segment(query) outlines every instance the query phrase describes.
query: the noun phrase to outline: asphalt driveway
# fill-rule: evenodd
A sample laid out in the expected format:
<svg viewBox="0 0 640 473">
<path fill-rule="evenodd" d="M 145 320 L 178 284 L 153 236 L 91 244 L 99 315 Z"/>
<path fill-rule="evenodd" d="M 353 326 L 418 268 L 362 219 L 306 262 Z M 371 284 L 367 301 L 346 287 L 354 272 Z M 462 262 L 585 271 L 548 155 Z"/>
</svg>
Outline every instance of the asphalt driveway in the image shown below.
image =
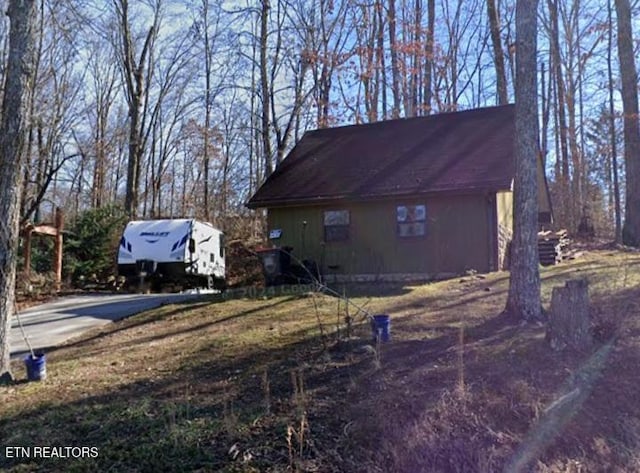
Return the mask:
<svg viewBox="0 0 640 473">
<path fill-rule="evenodd" d="M 29 343 L 35 351 L 43 350 L 60 344 L 70 338 L 81 334 L 88 329 L 110 323 L 123 318 L 170 303 L 177 303 L 197 298 L 199 294 L 120 294 L 116 295 L 95 294 L 91 295 L 67 296 L 52 302 L 30 308 L 20 312 L 13 317 L 10 337 L 11 349 L 11 356 L 16 357 L 29 352 Z"/>
</svg>

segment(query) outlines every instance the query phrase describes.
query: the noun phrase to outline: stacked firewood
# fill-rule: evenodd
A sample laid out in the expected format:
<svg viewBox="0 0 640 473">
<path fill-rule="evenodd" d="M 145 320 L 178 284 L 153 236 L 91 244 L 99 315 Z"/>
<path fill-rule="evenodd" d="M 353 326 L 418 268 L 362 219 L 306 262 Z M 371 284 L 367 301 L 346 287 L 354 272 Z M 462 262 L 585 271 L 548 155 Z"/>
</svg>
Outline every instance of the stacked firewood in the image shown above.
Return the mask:
<svg viewBox="0 0 640 473">
<path fill-rule="evenodd" d="M 547 230 L 538 233 L 538 248 L 540 264 L 544 266 L 554 265 L 562 261 L 567 254 L 568 246 L 570 241 L 567 237 L 567 230 L 561 230 L 554 232 Z"/>
</svg>

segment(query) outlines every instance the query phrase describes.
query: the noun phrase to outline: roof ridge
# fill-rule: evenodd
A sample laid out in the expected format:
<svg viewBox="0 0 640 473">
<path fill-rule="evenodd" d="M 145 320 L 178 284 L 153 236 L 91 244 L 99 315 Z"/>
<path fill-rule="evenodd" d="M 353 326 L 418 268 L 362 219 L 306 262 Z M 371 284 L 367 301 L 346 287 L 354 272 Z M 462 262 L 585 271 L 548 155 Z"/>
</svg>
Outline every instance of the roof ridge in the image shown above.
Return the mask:
<svg viewBox="0 0 640 473">
<path fill-rule="evenodd" d="M 333 127 L 319 128 L 306 131 L 303 135 L 312 134 L 323 134 L 337 130 L 344 131 L 347 129 L 366 129 L 370 127 L 383 126 L 388 126 L 394 123 L 405 123 L 411 121 L 417 121 L 419 120 L 428 121 L 466 114 L 479 114 L 491 111 L 498 111 L 501 109 L 514 108 L 516 104 L 499 105 L 489 106 L 459 110 L 444 111 L 427 115 L 408 117 L 389 118 L 371 122 L 355 123 L 341 125 Z"/>
</svg>

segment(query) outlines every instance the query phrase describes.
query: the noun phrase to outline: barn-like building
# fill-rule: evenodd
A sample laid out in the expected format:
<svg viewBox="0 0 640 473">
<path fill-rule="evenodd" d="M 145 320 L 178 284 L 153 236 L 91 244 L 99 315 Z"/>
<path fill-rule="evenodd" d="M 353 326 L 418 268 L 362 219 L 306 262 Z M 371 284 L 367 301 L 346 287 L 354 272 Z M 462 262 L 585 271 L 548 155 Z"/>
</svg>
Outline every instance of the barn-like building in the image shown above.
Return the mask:
<svg viewBox="0 0 640 473">
<path fill-rule="evenodd" d="M 247 204 L 251 209 L 266 208 L 273 245 L 292 248 L 297 258 L 316 261 L 326 280 L 419 280 L 446 278 L 470 270 L 486 272 L 505 268 L 507 245 L 512 233 L 512 195 L 515 165 L 514 158 L 515 107 L 506 105 L 419 117 L 308 131 L 282 163 L 267 179 Z M 544 170 L 539 156 L 539 222 L 550 222 L 551 208 Z"/>
</svg>

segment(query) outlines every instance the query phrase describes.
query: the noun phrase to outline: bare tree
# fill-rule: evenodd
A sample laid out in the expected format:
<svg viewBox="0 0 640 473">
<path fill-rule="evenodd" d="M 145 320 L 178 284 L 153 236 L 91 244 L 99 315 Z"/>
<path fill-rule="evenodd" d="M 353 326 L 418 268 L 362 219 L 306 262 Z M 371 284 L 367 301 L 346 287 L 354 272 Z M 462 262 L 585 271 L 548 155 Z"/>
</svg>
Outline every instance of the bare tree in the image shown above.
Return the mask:
<svg viewBox="0 0 640 473">
<path fill-rule="evenodd" d="M 638 110 L 638 83 L 634 55 L 630 5 L 628 0 L 615 0 L 617 16 L 618 34 L 618 50 L 622 88 L 622 94 L 624 121 L 624 149 L 626 180 L 625 218 L 622 232 L 623 242 L 628 245 L 635 246 L 640 246 L 640 134 Z"/>
<path fill-rule="evenodd" d="M 217 50 L 220 31 L 221 13 L 218 5 L 212 6 L 209 0 L 201 0 L 200 13 L 200 19 L 197 23 L 201 41 L 203 46 L 205 86 L 204 95 L 204 105 L 205 111 L 204 116 L 203 141 L 203 173 L 204 185 L 203 192 L 204 220 L 210 220 L 212 203 L 210 197 L 210 163 L 211 159 L 210 152 L 210 146 L 212 122 L 212 110 L 215 98 L 221 87 L 213 82 L 224 80 L 228 68 L 216 67 L 215 55 Z"/>
<path fill-rule="evenodd" d="M 34 86 L 30 101 L 30 122 L 24 184 L 23 205 L 21 221 L 25 222 L 33 217 L 36 221 L 40 221 L 40 207 L 51 185 L 58 178 L 59 171 L 71 160 L 78 157 L 78 152 L 67 144 L 72 141 L 73 131 L 81 121 L 83 114 L 81 96 L 84 89 L 84 71 L 79 67 L 78 50 L 79 42 L 77 36 L 68 34 L 68 28 L 80 29 L 83 21 L 70 12 L 66 3 L 62 4 L 55 0 L 47 2 L 41 1 L 37 32 L 37 52 L 34 73 Z"/>
<path fill-rule="evenodd" d="M 131 28 L 129 0 L 113 0 L 117 21 L 117 55 L 120 63 L 126 97 L 129 109 L 129 149 L 125 203 L 125 210 L 132 219 L 137 215 L 139 200 L 140 175 L 145 144 L 145 131 L 144 122 L 147 117 L 144 112 L 146 103 L 150 78 L 150 57 L 153 53 L 154 43 L 157 36 L 158 26 L 160 18 L 161 0 L 156 0 L 152 5 L 152 24 L 147 31 L 138 54 L 139 45 Z"/>
<path fill-rule="evenodd" d="M 216 203 L 216 209 L 223 228 L 227 228 L 226 222 L 238 207 L 243 207 L 244 185 L 244 178 L 241 158 L 246 149 L 242 141 L 242 133 L 247 127 L 247 120 L 243 115 L 239 95 L 237 91 L 227 98 L 220 113 L 219 127 L 217 135 L 218 141 L 215 151 L 219 153 L 220 163 L 216 179 L 217 184 Z"/>
<path fill-rule="evenodd" d="M 25 136 L 28 125 L 27 120 L 28 97 L 31 91 L 36 52 L 35 35 L 37 8 L 34 0 L 10 0 L 7 13 L 10 19 L 10 43 L 0 126 L 0 211 L 3 216 L 0 232 L 0 382 L 10 382 L 12 378 L 10 366 L 10 351 L 9 336 L 15 301 L 15 283 L 18 243 L 20 207 L 23 174 L 21 170 L 25 148 Z"/>
<path fill-rule="evenodd" d="M 504 57 L 500 32 L 500 21 L 498 9 L 497 9 L 495 0 L 487 0 L 487 7 L 494 55 L 493 53 L 496 75 L 497 87 L 498 103 L 502 105 L 508 103 L 508 98 L 506 76 Z"/>
<path fill-rule="evenodd" d="M 110 155 L 115 149 L 112 135 L 114 130 L 110 127 L 110 119 L 114 111 L 118 86 L 117 66 L 107 58 L 114 53 L 102 43 L 97 41 L 89 45 L 91 52 L 88 63 L 88 73 L 90 80 L 90 89 L 93 96 L 87 111 L 87 118 L 92 125 L 93 133 L 88 147 L 93 155 L 93 173 L 91 191 L 91 200 L 92 206 L 98 208 L 105 204 L 107 199 L 107 179 L 109 167 Z"/>
<path fill-rule="evenodd" d="M 271 115 L 270 110 L 270 92 L 271 92 L 269 80 L 268 53 L 269 29 L 268 31 L 270 9 L 271 10 L 270 0 L 261 0 L 259 40 L 260 69 L 260 77 L 261 107 L 262 105 L 261 116 L 262 148 L 264 159 L 264 177 L 268 177 L 273 171 L 273 157 L 270 134 L 270 119 Z"/>
<path fill-rule="evenodd" d="M 432 109 L 432 103 L 433 87 L 432 89 L 433 77 L 434 47 L 435 13 L 435 0 L 427 0 L 427 28 L 425 42 L 425 62 L 423 70 L 424 74 L 422 113 L 426 115 L 430 114 Z"/>
<path fill-rule="evenodd" d="M 385 86 L 383 77 L 384 72 L 384 16 L 380 13 L 382 6 L 379 0 L 375 0 L 370 3 L 363 3 L 351 11 L 351 23 L 355 32 L 355 54 L 358 60 L 355 72 L 359 78 L 356 99 L 352 112 L 355 112 L 356 122 L 376 122 L 379 118 L 381 94 Z M 386 114 L 386 94 L 383 103 L 383 115 Z M 342 90 L 342 82 L 345 78 L 339 75 L 338 79 Z M 359 109 L 364 106 L 364 115 Z"/>
<path fill-rule="evenodd" d="M 383 0 L 375 0 L 374 4 L 376 13 L 378 17 L 377 21 L 378 25 L 378 30 L 376 36 L 376 41 L 377 45 L 376 50 L 376 65 L 379 71 L 376 78 L 376 83 L 380 83 L 381 95 L 382 115 L 385 120 L 388 116 L 387 81 L 385 59 L 386 52 L 384 48 L 385 17 L 383 14 Z"/>
<path fill-rule="evenodd" d="M 397 119 L 400 115 L 401 96 L 400 89 L 400 70 L 398 56 L 399 45 L 397 44 L 396 27 L 397 18 L 395 0 L 388 0 L 387 10 L 387 14 L 389 41 L 389 48 L 391 60 L 392 90 L 393 102 L 392 117 Z"/>
<path fill-rule="evenodd" d="M 199 90 L 196 96 L 188 96 L 187 92 L 194 73 L 192 57 L 193 47 L 192 37 L 178 30 L 176 39 L 173 34 L 158 43 L 158 50 L 153 59 L 148 65 L 149 73 L 153 78 L 153 83 L 148 82 L 145 105 L 143 109 L 145 113 L 141 126 L 142 142 L 146 147 L 143 151 L 145 174 L 144 186 L 143 215 L 155 217 L 161 213 L 161 194 L 170 159 L 176 156 L 177 150 L 179 127 L 195 109 L 194 105 L 200 96 Z M 207 212 L 203 205 L 199 218 L 205 218 Z M 207 180 L 202 183 L 207 187 Z"/>
<path fill-rule="evenodd" d="M 569 167 L 569 162 L 567 140 L 567 130 L 565 104 L 565 85 L 561 67 L 562 63 L 560 53 L 559 27 L 558 18 L 558 0 L 548 0 L 548 6 L 550 14 L 551 69 L 555 86 L 556 98 L 555 96 L 557 128 L 559 132 L 555 142 L 559 144 L 560 154 L 556 161 L 556 177 L 560 184 L 562 202 L 568 197 Z"/>
<path fill-rule="evenodd" d="M 488 43 L 488 32 L 484 30 L 483 3 L 477 0 L 467 1 L 458 0 L 454 2 L 442 2 L 442 22 L 446 31 L 446 35 L 443 40 L 446 45 L 437 59 L 434 86 L 434 97 L 440 111 L 451 111 L 457 109 L 462 97 L 472 91 L 471 87 L 480 70 L 484 49 Z"/>
<path fill-rule="evenodd" d="M 177 96 L 160 104 L 160 110 L 152 124 L 150 142 L 145 168 L 144 196 L 143 213 L 144 217 L 158 218 L 164 215 L 163 200 L 162 201 L 164 187 L 167 183 L 171 164 L 179 151 L 180 138 L 179 137 L 180 129 L 179 125 L 184 119 L 192 104 L 184 103 L 183 90 L 179 90 Z M 199 177 L 202 184 L 201 194 L 203 198 L 201 205 L 202 212 L 197 216 L 208 220 L 209 214 L 205 207 L 205 194 L 203 190 L 207 185 L 208 181 Z"/>
<path fill-rule="evenodd" d="M 596 104 L 606 100 L 602 93 L 605 89 L 601 80 L 594 84 L 605 56 L 597 54 L 606 37 L 606 19 L 601 15 L 606 9 L 587 1 L 573 1 L 547 0 L 548 19 L 543 17 L 544 31 L 548 35 L 549 53 L 549 78 L 548 99 L 543 106 L 543 122 L 545 131 L 549 122 L 549 112 L 553 109 L 553 115 L 556 152 L 554 193 L 556 221 L 573 231 L 578 227 L 582 217 L 589 217 L 588 189 L 590 188 L 587 156 L 589 152 L 585 147 L 585 124 L 588 120 L 588 107 L 597 116 Z M 545 133 L 543 140 L 545 151 L 547 147 L 547 137 Z M 589 69 L 589 62 L 595 62 L 596 68 Z"/>
<path fill-rule="evenodd" d="M 261 123 L 262 143 L 265 166 L 265 178 L 273 171 L 275 157 L 275 167 L 281 163 L 288 149 L 302 109 L 308 102 L 314 91 L 313 85 L 306 78 L 311 66 L 305 54 L 305 45 L 296 44 L 289 19 L 287 12 L 288 6 L 283 0 L 277 0 L 273 6 L 266 0 L 261 0 L 259 37 L 253 39 L 259 41 L 259 64 L 261 104 Z"/>
<path fill-rule="evenodd" d="M 611 178 L 613 186 L 614 214 L 615 228 L 614 226 L 615 243 L 622 243 L 622 222 L 619 181 L 618 172 L 618 162 L 617 145 L 615 124 L 614 101 L 613 67 L 612 68 L 613 32 L 612 9 L 611 0 L 608 0 L 607 4 L 608 20 L 607 68 L 609 91 L 608 101 L 609 103 L 609 135 L 611 150 L 610 149 L 611 163 Z"/>
<path fill-rule="evenodd" d="M 302 48 L 302 59 L 310 68 L 313 81 L 313 90 L 312 94 L 316 109 L 316 121 L 319 128 L 327 127 L 334 117 L 331 112 L 331 96 L 334 73 L 351 55 L 346 46 L 349 37 L 346 25 L 348 14 L 351 8 L 351 1 L 345 0 L 337 5 L 331 0 L 313 0 L 309 2 L 299 0 L 287 2 L 287 12 Z"/>
<path fill-rule="evenodd" d="M 537 167 L 538 154 L 537 79 L 536 55 L 537 51 L 537 0 L 516 0 L 516 35 L 515 134 L 516 172 L 514 182 L 514 231 L 511 252 L 511 261 L 509 291 L 506 310 L 529 321 L 541 319 L 540 280 L 538 268 L 537 233 L 538 204 Z"/>
</svg>

